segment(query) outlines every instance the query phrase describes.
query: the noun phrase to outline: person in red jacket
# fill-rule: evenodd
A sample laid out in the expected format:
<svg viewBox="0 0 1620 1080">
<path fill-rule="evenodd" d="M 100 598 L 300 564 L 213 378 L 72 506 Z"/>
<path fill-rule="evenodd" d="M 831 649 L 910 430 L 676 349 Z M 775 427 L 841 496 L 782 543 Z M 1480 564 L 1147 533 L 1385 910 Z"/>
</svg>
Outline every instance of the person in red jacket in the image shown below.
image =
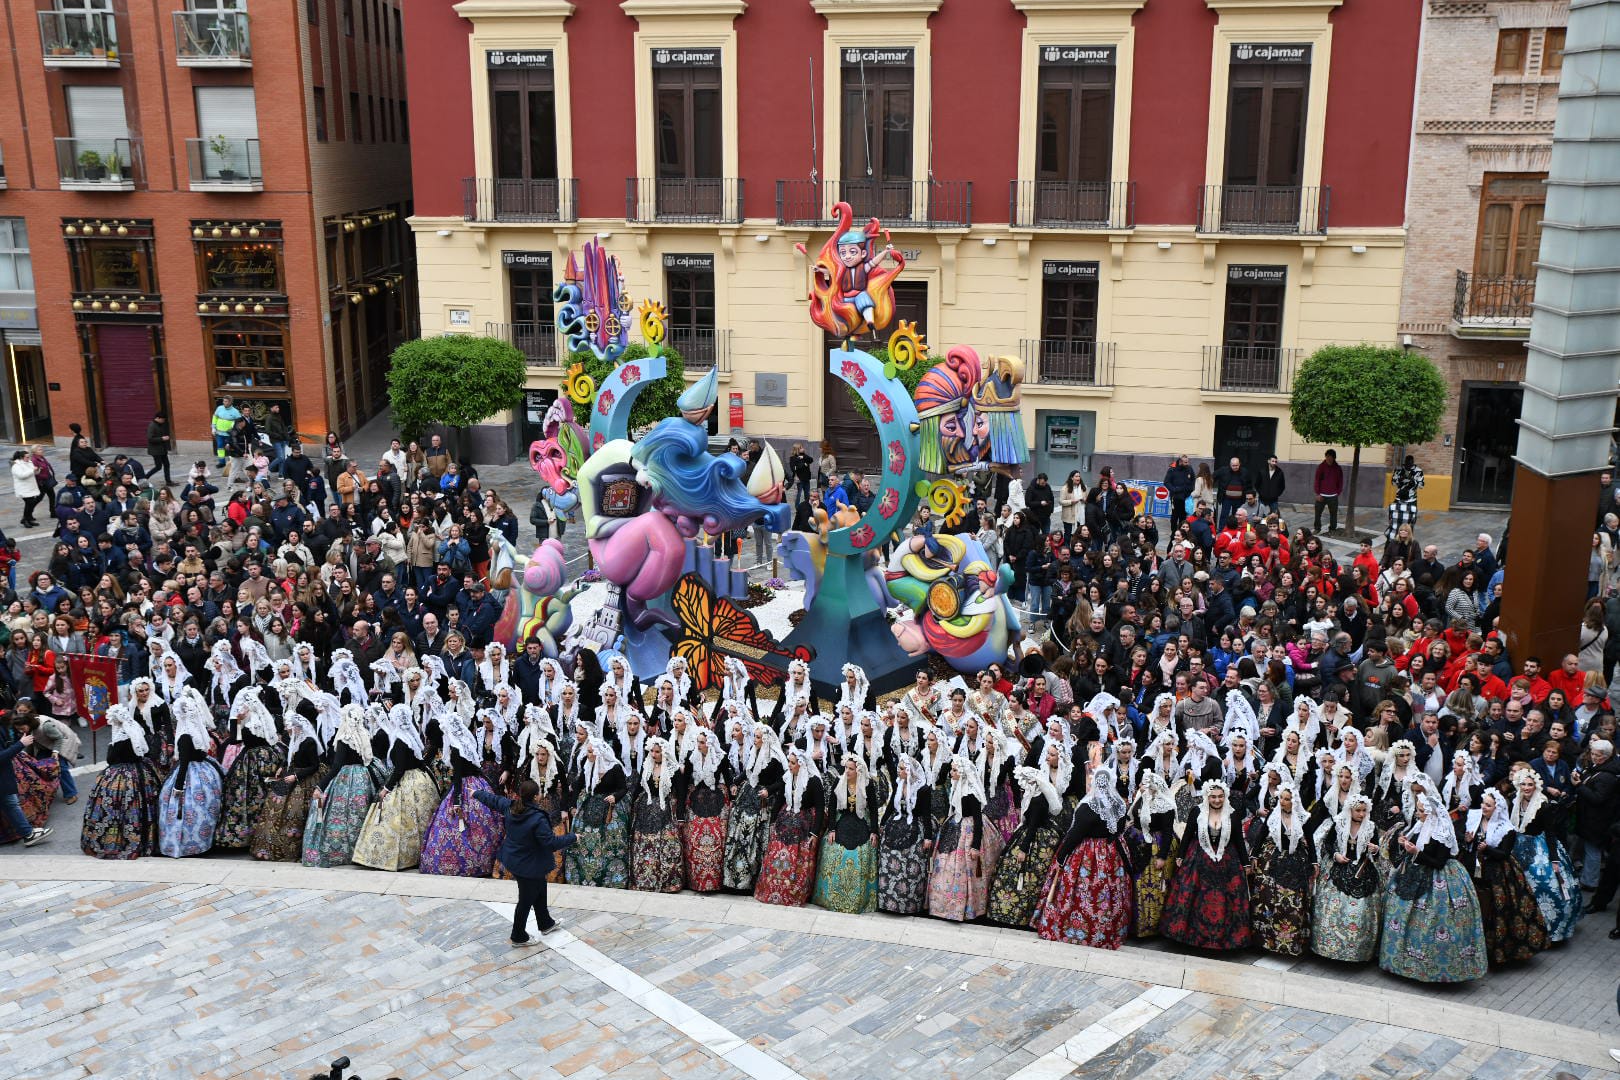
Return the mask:
<svg viewBox="0 0 1620 1080">
<path fill-rule="evenodd" d="M 1572 652 L 1563 657 L 1560 667 L 1546 676 L 1550 689 L 1564 690 L 1565 701 L 1578 703 L 1582 701 L 1585 685 L 1585 673 L 1580 669 L 1578 656 Z"/>
<path fill-rule="evenodd" d="M 56 663 L 55 653 L 46 647 L 46 637 L 43 633 L 33 632 L 30 638 L 30 644 L 25 663 L 26 673 L 30 675 L 34 702 L 37 709 L 45 712 L 44 693 L 49 682 L 55 673 Z"/>
<path fill-rule="evenodd" d="M 1343 491 L 1344 483 L 1343 468 L 1337 463 L 1336 450 L 1328 449 L 1315 471 L 1313 481 L 1313 492 L 1315 496 L 1314 532 L 1320 533 L 1324 508 L 1329 511 L 1330 531 L 1337 531 L 1337 522 L 1339 498 Z"/>
<path fill-rule="evenodd" d="M 1541 662 L 1539 657 L 1531 656 L 1526 658 L 1523 664 L 1522 674 L 1524 678 L 1528 680 L 1530 698 L 1537 704 L 1544 702 L 1552 687 L 1548 681 L 1541 677 Z"/>
</svg>

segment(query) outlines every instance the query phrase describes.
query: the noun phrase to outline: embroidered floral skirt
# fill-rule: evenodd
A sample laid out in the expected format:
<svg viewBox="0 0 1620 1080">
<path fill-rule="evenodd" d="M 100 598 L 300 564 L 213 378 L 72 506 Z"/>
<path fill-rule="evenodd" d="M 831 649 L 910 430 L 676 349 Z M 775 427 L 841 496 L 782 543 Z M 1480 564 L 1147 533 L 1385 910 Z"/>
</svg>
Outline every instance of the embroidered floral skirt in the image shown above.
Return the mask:
<svg viewBox="0 0 1620 1080">
<path fill-rule="evenodd" d="M 481 774 L 461 779 L 458 792 L 454 787 L 444 798 L 435 812 L 423 841 L 419 865 L 420 873 L 445 876 L 490 877 L 497 852 L 504 837 L 505 820 L 474 797 L 474 792 L 491 790 L 488 782 Z"/>
<path fill-rule="evenodd" d="M 160 786 L 155 768 L 145 758 L 133 763 L 109 765 L 98 777 L 86 804 L 81 835 L 81 849 L 84 854 L 100 859 L 125 860 L 156 854 L 158 801 Z"/>
<path fill-rule="evenodd" d="M 213 760 L 193 761 L 185 767 L 185 787 L 183 791 L 176 789 L 181 770 L 178 766 L 163 784 L 159 799 L 158 847 L 161 854 L 175 858 L 204 854 L 212 848 L 222 804 L 223 777 Z"/>
<path fill-rule="evenodd" d="M 305 866 L 326 868 L 344 865 L 352 861 L 352 855 L 370 808 L 377 798 L 371 771 L 365 765 L 351 764 L 342 769 L 327 788 L 323 800 L 318 804 L 312 801 L 304 832 L 302 861 Z"/>
<path fill-rule="evenodd" d="M 1033 919 L 1034 930 L 1044 939 L 1107 949 L 1120 949 L 1130 929 L 1134 904 L 1134 888 L 1116 842 L 1105 837 L 1082 840 L 1060 866 L 1052 866 Z"/>
<path fill-rule="evenodd" d="M 354 848 L 352 859 L 356 864 L 380 870 L 399 871 L 417 866 L 420 860 L 422 842 L 440 803 L 439 791 L 425 769 L 411 769 L 404 774 L 396 787 L 369 809 Z"/>
</svg>

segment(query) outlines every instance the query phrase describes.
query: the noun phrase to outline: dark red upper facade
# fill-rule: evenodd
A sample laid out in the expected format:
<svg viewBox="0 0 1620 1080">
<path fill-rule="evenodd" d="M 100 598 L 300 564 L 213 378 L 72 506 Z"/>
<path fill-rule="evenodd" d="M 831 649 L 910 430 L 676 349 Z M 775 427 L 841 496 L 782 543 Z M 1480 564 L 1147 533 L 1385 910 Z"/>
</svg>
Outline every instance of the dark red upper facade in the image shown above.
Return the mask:
<svg viewBox="0 0 1620 1080">
<path fill-rule="evenodd" d="M 1402 225 L 1421 10 L 1415 0 L 1351 0 L 1330 13 L 1333 34 L 1321 183 L 1332 190 L 1332 224 L 1337 227 L 1392 227 Z M 1008 0 L 946 0 L 928 20 L 931 40 L 932 172 L 935 177 L 973 181 L 975 224 L 1007 222 L 1006 182 L 1018 174 L 1021 48 L 1025 16 Z M 1130 145 L 1138 224 L 1193 224 L 1205 165 L 1216 13 L 1205 0 L 1150 0 L 1132 18 L 1135 33 Z M 775 180 L 807 177 L 813 161 L 812 134 L 822 131 L 824 19 L 807 0 L 757 0 L 735 19 L 739 95 L 738 174 L 747 179 L 746 216 L 772 217 Z M 591 0 L 566 19 L 574 89 L 570 97 L 581 217 L 622 217 L 626 178 L 636 174 L 632 37 L 638 23 L 609 0 Z M 472 24 L 455 13 L 452 0 L 417 0 L 405 8 L 416 214 L 451 217 L 462 213 L 462 178 L 475 175 L 470 78 L 459 59 Z"/>
</svg>

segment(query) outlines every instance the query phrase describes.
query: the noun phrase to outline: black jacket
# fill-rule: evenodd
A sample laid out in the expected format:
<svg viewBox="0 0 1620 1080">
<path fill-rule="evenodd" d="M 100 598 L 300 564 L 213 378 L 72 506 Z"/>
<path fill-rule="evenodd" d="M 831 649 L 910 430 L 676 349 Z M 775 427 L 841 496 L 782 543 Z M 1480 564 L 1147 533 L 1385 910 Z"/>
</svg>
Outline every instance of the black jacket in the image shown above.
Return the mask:
<svg viewBox="0 0 1620 1080">
<path fill-rule="evenodd" d="M 505 835 L 497 856 L 502 865 L 517 879 L 543 879 L 555 870 L 555 852 L 572 845 L 575 839 L 572 833 L 557 835 L 553 833 L 550 819 L 546 812 L 532 805 L 523 814 L 512 814 L 514 800 L 499 796 L 485 790 L 473 791 L 475 798 L 505 818 Z"/>
<path fill-rule="evenodd" d="M 1255 485 L 1255 489 L 1258 501 L 1262 503 L 1274 503 L 1279 501 L 1286 487 L 1286 478 L 1280 466 L 1273 474 L 1267 470 L 1262 471 Z"/>
</svg>

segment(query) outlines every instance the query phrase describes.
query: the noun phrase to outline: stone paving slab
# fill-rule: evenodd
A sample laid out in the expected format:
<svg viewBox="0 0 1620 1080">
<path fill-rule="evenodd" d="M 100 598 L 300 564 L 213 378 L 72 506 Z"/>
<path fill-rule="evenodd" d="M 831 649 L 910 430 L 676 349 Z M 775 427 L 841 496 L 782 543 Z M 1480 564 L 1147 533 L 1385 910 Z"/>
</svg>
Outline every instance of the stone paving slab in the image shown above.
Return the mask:
<svg viewBox="0 0 1620 1080">
<path fill-rule="evenodd" d="M 134 882 L 0 883 L 0 1076 L 298 1077 L 342 1053 L 366 1076 L 663 1077 L 744 1075 L 587 971 L 545 948 L 511 950 L 504 919 L 474 900 L 367 893 Z M 1167 992 L 1144 981 L 1001 956 L 648 915 L 579 912 L 568 919 L 576 938 L 766 1054 L 759 1076 L 775 1062 L 810 1078 L 923 1076 L 999 1078 L 1050 1060 L 1059 1044 L 1103 1020 L 1130 1033 L 1111 1040 L 1078 1070 L 1087 1077 L 1453 1077 L 1518 1078 L 1598 1075 L 1597 1071 L 1542 1055 L 1569 1049 L 1534 1021 L 1522 1025 L 1534 1049 L 1508 1049 L 1472 1039 L 1478 1010 L 1456 1009 L 1457 1024 L 1441 1034 L 1341 1015 L 1338 1011 L 1252 999 L 1247 990 Z M 1253 971 L 1253 979 L 1300 987 L 1321 981 L 1288 973 Z"/>
</svg>

